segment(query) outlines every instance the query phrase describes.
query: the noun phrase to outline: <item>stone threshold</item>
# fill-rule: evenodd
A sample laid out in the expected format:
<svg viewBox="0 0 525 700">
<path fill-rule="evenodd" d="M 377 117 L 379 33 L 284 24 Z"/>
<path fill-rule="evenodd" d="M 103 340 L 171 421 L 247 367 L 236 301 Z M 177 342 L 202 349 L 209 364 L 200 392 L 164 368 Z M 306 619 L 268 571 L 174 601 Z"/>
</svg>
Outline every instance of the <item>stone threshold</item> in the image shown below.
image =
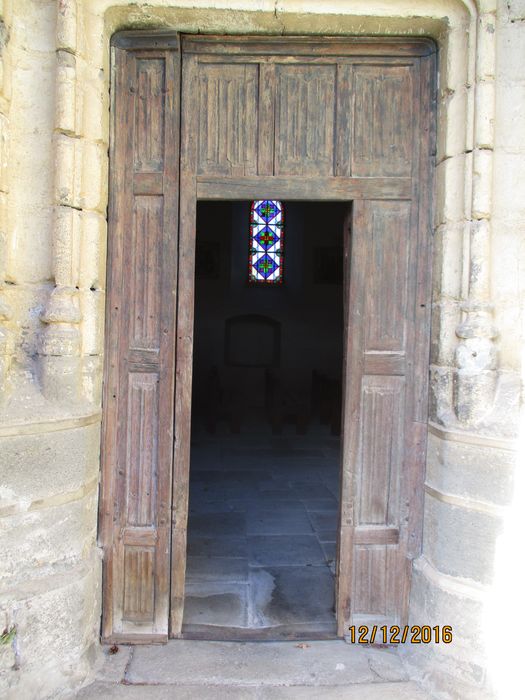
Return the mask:
<svg viewBox="0 0 525 700">
<path fill-rule="evenodd" d="M 430 696 L 409 678 L 396 650 L 353 646 L 339 640 L 324 641 L 254 642 L 218 642 L 187 640 L 173 640 L 164 646 L 119 647 L 118 653 L 110 654 L 106 647 L 105 662 L 95 681 L 78 692 L 76 696 L 79 700 L 120 699 L 162 700 L 175 697 L 179 700 L 194 698 L 205 699 L 238 698 L 271 700 L 300 698 L 366 700 L 430 700 Z"/>
</svg>

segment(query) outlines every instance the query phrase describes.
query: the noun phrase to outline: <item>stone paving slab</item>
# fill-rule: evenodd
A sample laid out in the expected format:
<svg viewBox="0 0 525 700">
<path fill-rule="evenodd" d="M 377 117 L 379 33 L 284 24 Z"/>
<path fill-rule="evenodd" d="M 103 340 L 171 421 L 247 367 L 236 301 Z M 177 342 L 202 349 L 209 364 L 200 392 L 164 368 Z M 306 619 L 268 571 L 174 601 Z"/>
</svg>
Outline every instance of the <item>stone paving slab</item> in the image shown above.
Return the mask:
<svg viewBox="0 0 525 700">
<path fill-rule="evenodd" d="M 124 679 L 131 684 L 224 685 L 252 685 L 263 686 L 314 685 L 343 686 L 351 684 L 409 680 L 396 653 L 389 650 L 366 649 L 349 645 L 340 640 L 301 643 L 289 642 L 258 642 L 248 643 L 175 640 L 164 646 L 152 646 L 136 647 Z"/>
<path fill-rule="evenodd" d="M 248 537 L 250 560 L 251 566 L 292 566 L 325 565 L 325 559 L 324 554 L 315 536 L 311 535 L 252 535 Z"/>
<path fill-rule="evenodd" d="M 210 686 L 206 687 L 200 686 L 175 687 L 171 685 L 139 685 L 113 684 L 102 682 L 96 682 L 82 689 L 75 697 L 79 700 L 252 700 L 256 700 L 260 697 L 255 688 L 240 688 Z"/>
<path fill-rule="evenodd" d="M 257 697 L 263 700 L 430 700 L 430 696 L 413 682 L 400 682 L 392 683 L 383 683 L 361 684 L 342 687 L 318 687 L 304 686 L 263 688 Z"/>
</svg>

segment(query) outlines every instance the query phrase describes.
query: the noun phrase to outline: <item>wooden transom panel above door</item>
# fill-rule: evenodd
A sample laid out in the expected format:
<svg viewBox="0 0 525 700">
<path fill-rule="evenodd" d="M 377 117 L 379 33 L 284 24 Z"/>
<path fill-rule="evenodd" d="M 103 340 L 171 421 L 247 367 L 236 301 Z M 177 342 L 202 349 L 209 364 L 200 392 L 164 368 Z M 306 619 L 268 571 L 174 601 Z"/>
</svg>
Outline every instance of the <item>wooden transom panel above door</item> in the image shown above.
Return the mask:
<svg viewBox="0 0 525 700">
<path fill-rule="evenodd" d="M 261 176 L 280 178 L 400 178 L 398 195 L 414 171 L 415 114 L 419 89 L 419 56 L 434 50 L 429 42 L 393 43 L 386 47 L 373 43 L 334 40 L 310 41 L 295 38 L 254 40 L 212 37 L 185 37 L 183 41 L 184 63 L 192 82 L 191 95 L 195 129 L 195 173 L 203 185 L 198 192 L 204 198 L 213 198 L 212 186 L 214 177 L 235 178 Z"/>
</svg>

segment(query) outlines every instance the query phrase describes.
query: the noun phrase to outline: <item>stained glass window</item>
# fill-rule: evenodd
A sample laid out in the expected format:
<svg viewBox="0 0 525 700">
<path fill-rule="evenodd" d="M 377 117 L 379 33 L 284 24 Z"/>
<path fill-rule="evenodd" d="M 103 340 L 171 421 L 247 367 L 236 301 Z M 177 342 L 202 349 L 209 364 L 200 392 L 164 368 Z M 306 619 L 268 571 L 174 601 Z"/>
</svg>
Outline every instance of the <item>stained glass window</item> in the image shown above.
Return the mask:
<svg viewBox="0 0 525 700">
<path fill-rule="evenodd" d="M 249 282 L 254 283 L 269 283 L 274 284 L 281 283 L 283 278 L 283 237 L 284 231 L 283 227 L 284 215 L 282 202 L 275 200 L 255 200 L 251 205 L 250 228 L 249 269 Z"/>
</svg>

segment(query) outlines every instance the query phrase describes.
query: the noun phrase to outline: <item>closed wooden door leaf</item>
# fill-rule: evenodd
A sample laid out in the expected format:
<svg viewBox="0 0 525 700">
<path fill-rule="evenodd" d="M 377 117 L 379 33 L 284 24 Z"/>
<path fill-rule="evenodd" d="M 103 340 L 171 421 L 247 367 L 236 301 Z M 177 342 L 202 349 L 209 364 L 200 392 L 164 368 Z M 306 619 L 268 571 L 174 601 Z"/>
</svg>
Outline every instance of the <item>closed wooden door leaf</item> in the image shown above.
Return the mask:
<svg viewBox="0 0 525 700">
<path fill-rule="evenodd" d="M 128 46 L 113 46 L 114 123 L 111 160 L 108 256 L 108 289 L 103 456 L 104 471 L 100 531 L 105 552 L 103 638 L 114 641 L 166 641 L 168 630 L 172 460 L 176 285 L 177 281 L 178 172 L 179 54 L 176 38 L 172 38 L 168 47 L 136 45 L 127 37 Z"/>
</svg>

